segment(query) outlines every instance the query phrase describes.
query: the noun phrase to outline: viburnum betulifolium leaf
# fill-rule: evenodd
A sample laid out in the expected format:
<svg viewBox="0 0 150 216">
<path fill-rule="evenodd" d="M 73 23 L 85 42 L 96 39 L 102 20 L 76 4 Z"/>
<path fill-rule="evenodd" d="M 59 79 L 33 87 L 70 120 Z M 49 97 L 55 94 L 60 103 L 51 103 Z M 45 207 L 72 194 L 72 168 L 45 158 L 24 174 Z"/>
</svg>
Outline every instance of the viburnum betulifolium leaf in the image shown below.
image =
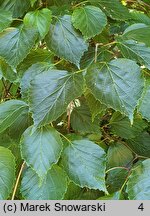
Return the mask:
<svg viewBox="0 0 150 216">
<path fill-rule="evenodd" d="M 67 177 L 65 173 L 58 165 L 54 165 L 48 172 L 43 181 L 42 184 L 40 184 L 38 176 L 35 171 L 30 168 L 29 168 L 24 172 L 23 177 L 21 184 L 21 192 L 24 198 L 30 200 L 59 200 L 63 199 L 64 196 L 67 189 Z"/>
<path fill-rule="evenodd" d="M 150 69 L 150 47 L 148 47 L 143 43 L 138 43 L 137 41 L 133 40 L 121 40 L 123 39 L 119 40 L 118 38 L 118 42 L 119 42 L 117 45 L 120 50 L 122 54 L 125 58 L 131 59 L 142 65 L 143 65 L 149 69 Z"/>
<path fill-rule="evenodd" d="M 48 32 L 52 17 L 52 13 L 49 9 L 45 8 L 41 9 L 43 10 L 38 10 L 30 12 L 28 12 L 24 18 L 24 22 L 25 26 L 32 27 L 36 28 L 38 31 L 40 35 L 41 39 L 43 39 Z"/>
<path fill-rule="evenodd" d="M 11 151 L 6 148 L 0 146 L 0 200 L 4 200 L 7 199 L 12 190 L 14 184 L 15 178 L 15 158 L 11 152 Z"/>
<path fill-rule="evenodd" d="M 4 102 L 0 104 L 0 133 L 4 131 L 9 127 L 16 121 L 19 120 L 20 117 L 25 114 L 28 114 L 29 108 L 27 104 L 23 101 L 17 100 L 10 100 L 5 102 Z"/>
<path fill-rule="evenodd" d="M 148 78 L 145 83 L 144 90 L 141 98 L 139 104 L 138 108 L 138 112 L 141 113 L 142 116 L 149 121 L 150 121 L 150 111 L 149 113 L 150 102 L 149 97 L 150 99 L 150 81 Z"/>
<path fill-rule="evenodd" d="M 8 27 L 12 21 L 12 13 L 9 11 L 7 11 L 0 9 L 0 32 L 4 29 Z"/>
<path fill-rule="evenodd" d="M 43 179 L 47 173 L 50 168 L 51 168 L 53 164 L 58 162 L 62 148 L 62 142 L 58 132 L 53 128 L 49 126 L 47 126 L 35 129 L 31 126 L 23 133 L 21 141 L 21 148 L 22 156 L 26 162 L 28 164 L 34 169 L 41 179 Z M 33 128 L 35 130 L 32 132 Z"/>
<path fill-rule="evenodd" d="M 72 17 L 72 21 L 75 28 L 80 30 L 85 37 L 86 39 L 93 37 L 98 34 L 102 32 L 103 28 L 105 27 L 107 23 L 107 19 L 105 14 L 100 10 L 100 8 L 93 6 L 84 6 L 86 7 L 81 7 L 74 10 Z"/>
<path fill-rule="evenodd" d="M 29 97 L 30 99 L 30 105 L 31 111 L 33 114 L 34 123 L 39 126 L 41 125 L 45 125 L 55 120 L 62 114 L 66 111 L 68 104 L 77 97 L 81 95 L 83 91 L 84 80 L 83 77 L 82 73 L 73 73 L 65 71 L 57 70 L 49 70 L 38 75 L 31 81 L 30 93 Z"/>
<path fill-rule="evenodd" d="M 22 200 L 20 199 L 49 200 L 66 199 L 73 200 L 90 200 L 96 199 L 113 200 L 150 199 L 150 165 L 149 161 L 150 155 L 150 16 L 150 0 L 131 1 L 123 0 L 24 0 L 0 0 L 0 199 Z"/>
<path fill-rule="evenodd" d="M 16 68 L 19 63 L 25 58 L 31 49 L 34 45 L 35 41 L 37 37 L 37 33 L 35 29 L 31 28 L 27 28 L 23 26 L 19 27 L 21 28 L 15 28 L 13 27 L 5 29 L 4 31 L 0 33 L 0 56 L 2 56 L 8 63 L 10 65 L 15 68 Z"/>
<path fill-rule="evenodd" d="M 31 81 L 35 78 L 35 76 L 43 72 L 48 71 L 51 67 L 52 69 L 52 65 L 50 63 L 44 62 L 38 62 L 40 63 L 32 64 L 32 66 L 28 68 L 23 75 L 23 76 L 20 82 L 21 92 L 23 98 L 27 100 L 28 100 L 28 97 L 30 86 Z"/>
<path fill-rule="evenodd" d="M 110 121 L 111 131 L 115 134 L 125 139 L 131 139 L 135 137 L 145 129 L 148 125 L 139 115 L 135 116 L 132 126 L 129 120 L 126 116 L 122 115 L 118 112 L 115 112 L 112 116 L 111 120 Z"/>
<path fill-rule="evenodd" d="M 143 23 L 138 23 L 134 24 L 130 26 L 126 29 L 125 30 L 122 36 L 123 39 L 126 40 L 134 40 L 136 41 L 145 43 L 148 46 L 150 46 L 149 36 L 150 32 L 150 25 L 147 25 Z M 150 22 L 150 19 L 149 20 Z"/>
<path fill-rule="evenodd" d="M 106 155 L 103 149 L 99 146 L 94 143 L 93 142 L 86 139 L 80 139 L 82 140 L 77 139 L 77 140 L 70 141 L 64 150 L 62 156 L 62 161 L 61 161 L 64 168 L 70 179 L 76 184 L 82 187 L 87 187 L 93 189 L 98 189 L 103 191 L 107 193 L 106 187 L 105 184 L 105 177 L 106 159 Z"/>
<path fill-rule="evenodd" d="M 130 14 L 127 8 L 121 4 L 119 0 L 108 0 L 110 1 L 106 0 L 89 0 L 90 3 L 100 7 L 107 15 L 108 16 L 113 19 L 120 20 L 126 20 L 130 18 L 131 18 Z"/>
<path fill-rule="evenodd" d="M 107 63 L 98 63 L 91 66 L 88 70 L 86 76 L 86 80 L 87 86 L 92 92 L 95 97 L 102 103 L 103 103 L 109 107 L 111 107 L 114 109 L 119 111 L 129 117 L 129 118 L 132 123 L 133 119 L 133 115 L 135 108 L 137 105 L 138 101 L 141 96 L 144 84 L 144 81 L 141 75 L 140 71 L 140 67 L 133 61 L 126 59 L 117 59 Z"/>
<path fill-rule="evenodd" d="M 88 47 L 88 45 L 84 40 L 80 34 L 73 28 L 71 21 L 71 16 L 67 15 L 64 16 L 58 19 L 54 25 L 51 25 L 49 32 L 47 35 L 46 40 L 47 45 L 51 51 L 53 51 L 56 55 L 69 61 L 72 63 L 74 63 L 78 68 L 80 64 L 80 60 L 85 51 L 87 51 Z"/>
<path fill-rule="evenodd" d="M 127 185 L 127 190 L 126 190 L 128 194 L 130 200 L 150 200 L 150 182 L 149 184 L 150 178 L 150 159 L 147 159 L 139 164 L 139 165 L 134 168 L 133 169 L 129 178 Z"/>
</svg>

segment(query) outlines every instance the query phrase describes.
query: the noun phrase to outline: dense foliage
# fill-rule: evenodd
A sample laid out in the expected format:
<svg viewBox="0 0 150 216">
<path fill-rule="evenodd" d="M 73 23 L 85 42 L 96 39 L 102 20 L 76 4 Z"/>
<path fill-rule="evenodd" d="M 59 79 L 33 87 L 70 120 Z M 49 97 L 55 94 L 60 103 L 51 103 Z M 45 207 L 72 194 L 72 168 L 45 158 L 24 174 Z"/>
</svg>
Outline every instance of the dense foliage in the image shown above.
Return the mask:
<svg viewBox="0 0 150 216">
<path fill-rule="evenodd" d="M 0 0 L 0 96 L 1 100 L 0 107 L 0 199 L 105 199 L 150 199 L 150 88 L 150 1 L 142 0 L 126 0 L 122 1 L 116 0 L 89 0 L 85 1 L 67 0 L 25 0 Z"/>
</svg>

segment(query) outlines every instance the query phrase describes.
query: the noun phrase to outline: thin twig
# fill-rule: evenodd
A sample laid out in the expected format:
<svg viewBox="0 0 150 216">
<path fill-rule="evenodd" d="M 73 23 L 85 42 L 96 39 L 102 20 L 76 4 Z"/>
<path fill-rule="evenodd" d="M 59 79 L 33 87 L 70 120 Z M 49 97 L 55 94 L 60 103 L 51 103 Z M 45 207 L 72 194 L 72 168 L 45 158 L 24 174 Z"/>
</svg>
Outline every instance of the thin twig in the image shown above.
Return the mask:
<svg viewBox="0 0 150 216">
<path fill-rule="evenodd" d="M 77 4 L 72 7 L 73 9 L 79 6 L 88 2 L 89 1 L 85 1 L 81 2 Z"/>
<path fill-rule="evenodd" d="M 11 200 L 14 200 L 18 186 L 21 175 L 25 165 L 25 160 L 22 164 L 17 178 L 13 192 Z"/>
</svg>

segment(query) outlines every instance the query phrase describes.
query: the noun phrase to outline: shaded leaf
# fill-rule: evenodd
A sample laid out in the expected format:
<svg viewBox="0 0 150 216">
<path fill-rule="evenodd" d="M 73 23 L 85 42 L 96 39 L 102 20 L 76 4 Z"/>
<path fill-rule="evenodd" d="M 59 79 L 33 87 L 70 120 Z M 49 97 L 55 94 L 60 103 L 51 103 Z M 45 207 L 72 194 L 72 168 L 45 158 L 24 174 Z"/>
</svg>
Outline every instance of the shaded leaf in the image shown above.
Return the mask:
<svg viewBox="0 0 150 216">
<path fill-rule="evenodd" d="M 109 195 L 103 196 L 97 199 L 98 200 L 120 200 L 121 198 L 121 194 L 118 190 L 118 192 L 115 192 Z"/>
<path fill-rule="evenodd" d="M 82 106 L 76 107 L 74 108 L 71 114 L 71 125 L 73 129 L 73 130 L 84 133 L 92 133 L 97 132 L 97 134 L 100 130 L 99 122 L 98 119 L 92 122 L 92 117 L 88 106 L 84 103 L 82 104 L 80 105 Z"/>
<path fill-rule="evenodd" d="M 118 20 L 126 20 L 130 18 L 131 18 L 130 14 L 127 8 L 121 4 L 119 0 L 108 0 L 110 1 L 106 0 L 89 0 L 89 2 L 100 7 L 107 15 L 108 16 L 113 19 Z"/>
<path fill-rule="evenodd" d="M 2 9 L 0 9 L 0 32 L 4 29 L 8 27 L 12 21 L 12 13 L 8 11 L 6 11 Z"/>
<path fill-rule="evenodd" d="M 30 7 L 30 0 L 26 0 L 24 1 L 20 0 L 16 0 L 14 5 L 13 8 L 13 17 L 22 17 L 25 13 L 26 12 L 27 12 Z"/>
<path fill-rule="evenodd" d="M 4 60 L 5 59 L 1 59 L 0 57 L 0 75 L 5 78 L 5 79 L 11 81 L 9 82 L 13 82 L 17 81 L 17 73 L 15 73 L 12 69 Z"/>
<path fill-rule="evenodd" d="M 134 117 L 133 125 L 132 126 L 128 118 L 123 115 L 122 116 L 119 112 L 115 112 L 112 117 L 110 121 L 111 131 L 115 134 L 121 137 L 122 138 L 126 139 L 130 139 L 135 137 L 145 129 L 148 125 L 140 116 L 136 115 L 135 119 Z"/>
<path fill-rule="evenodd" d="M 117 168 L 113 170 L 111 170 L 111 171 L 107 173 L 107 176 L 106 183 L 108 191 L 110 194 L 116 192 L 120 190 L 126 179 L 128 175 L 128 170 L 125 169 L 120 167 L 121 168 Z"/>
<path fill-rule="evenodd" d="M 92 121 L 94 121 L 94 120 L 97 115 L 103 116 L 105 113 L 107 109 L 106 105 L 105 105 L 101 103 L 100 102 L 100 101 L 95 98 L 92 93 L 88 92 L 87 92 L 85 96 L 89 107 L 92 115 Z"/>
<path fill-rule="evenodd" d="M 11 100 L 4 102 L 0 104 L 0 133 L 2 132 L 12 125 L 16 120 L 20 118 L 20 116 L 24 115 L 24 114 L 28 113 L 28 107 L 26 103 L 22 101 L 18 100 Z"/>
<path fill-rule="evenodd" d="M 137 154 L 141 156 L 150 157 L 150 137 L 149 133 L 145 132 L 144 132 L 140 134 L 138 134 L 136 135 L 138 136 L 133 139 L 127 141 L 127 143 L 132 150 Z"/>
<path fill-rule="evenodd" d="M 131 164 L 132 159 L 133 161 L 133 157 L 132 152 L 123 144 L 118 142 L 116 143 L 111 144 L 109 148 L 108 147 L 107 158 L 107 166 L 108 168 L 117 167 L 129 167 Z"/>
<path fill-rule="evenodd" d="M 15 178 L 15 159 L 12 153 L 8 149 L 1 146 L 0 147 L 0 200 L 6 200 L 11 192 L 14 184 Z"/>
<path fill-rule="evenodd" d="M 59 200 L 63 199 L 65 193 L 67 189 L 67 177 L 63 170 L 59 167 L 56 165 L 54 166 L 53 166 L 51 170 L 49 170 L 45 178 L 42 183 L 43 184 L 39 184 L 39 180 L 38 176 L 35 172 L 35 171 L 30 168 L 27 169 L 23 175 L 23 178 L 21 184 L 21 192 L 24 198 L 28 200 Z"/>
<path fill-rule="evenodd" d="M 17 67 L 18 74 L 22 77 L 22 76 L 26 70 L 34 64 L 37 63 L 46 62 L 50 64 L 51 64 L 53 59 L 53 55 L 50 51 L 38 48 L 34 50 L 31 50 L 29 54 L 27 56 Z"/>
</svg>

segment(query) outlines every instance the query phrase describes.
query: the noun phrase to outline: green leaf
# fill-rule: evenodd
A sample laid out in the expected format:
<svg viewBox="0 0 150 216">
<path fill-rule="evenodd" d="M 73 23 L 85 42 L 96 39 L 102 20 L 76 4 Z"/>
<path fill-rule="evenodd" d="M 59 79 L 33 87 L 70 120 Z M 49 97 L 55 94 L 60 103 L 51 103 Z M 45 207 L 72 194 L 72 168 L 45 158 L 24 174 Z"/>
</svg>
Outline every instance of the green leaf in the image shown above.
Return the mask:
<svg viewBox="0 0 150 216">
<path fill-rule="evenodd" d="M 135 137 L 140 133 L 148 126 L 146 122 L 145 121 L 141 119 L 141 117 L 137 115 L 134 119 L 133 124 L 132 126 L 128 118 L 123 115 L 122 116 L 119 112 L 115 112 L 112 117 L 110 121 L 111 131 L 118 136 L 125 139 L 131 139 Z"/>
<path fill-rule="evenodd" d="M 0 9 L 0 32 L 4 29 L 8 27 L 12 21 L 12 13 L 8 11 L 6 11 L 2 9 Z"/>
<path fill-rule="evenodd" d="M 5 60 L 0 58 L 0 72 L 1 76 L 5 78 L 5 79 L 10 81 L 11 82 L 15 82 L 17 79 L 17 74 L 14 70 L 13 72 L 12 68 L 4 61 Z"/>
<path fill-rule="evenodd" d="M 24 1 L 20 0 L 16 0 L 13 8 L 13 17 L 17 17 L 15 18 L 20 17 L 22 17 L 25 13 L 26 12 L 27 12 L 30 7 L 30 0 L 26 0 Z"/>
<path fill-rule="evenodd" d="M 128 194 L 130 200 L 150 200 L 150 159 L 147 159 L 140 164 L 134 168 L 133 167 L 132 172 L 129 178 L 127 185 L 127 190 L 126 190 Z"/>
<path fill-rule="evenodd" d="M 107 155 L 107 166 L 108 168 L 117 167 L 124 167 L 129 166 L 131 162 L 133 159 L 133 157 L 132 152 L 123 144 L 118 142 L 116 143 L 111 144 L 108 150 Z"/>
<path fill-rule="evenodd" d="M 103 196 L 97 199 L 98 200 L 120 200 L 121 199 L 121 195 L 120 191 L 116 191 L 118 192 L 115 192 L 109 195 L 105 196 Z"/>
<path fill-rule="evenodd" d="M 100 34 L 107 23 L 107 19 L 105 14 L 97 7 L 88 5 L 88 6 L 78 8 L 73 11 L 72 20 L 73 24 L 75 28 L 80 30 L 86 39 L 93 37 L 96 35 Z"/>
<path fill-rule="evenodd" d="M 38 63 L 34 64 L 30 67 L 28 69 L 24 74 L 21 80 L 20 84 L 22 97 L 25 99 L 28 99 L 28 95 L 30 86 L 30 82 L 35 78 L 35 76 L 45 71 L 47 71 L 52 68 L 52 65 L 50 63 L 44 62 L 40 62 L 42 63 Z"/>
<path fill-rule="evenodd" d="M 140 67 L 134 62 L 130 60 L 126 59 L 117 59 L 107 63 L 98 63 L 91 66 L 88 70 L 86 76 L 86 80 L 87 86 L 95 97 L 97 99 L 102 103 L 103 103 L 109 107 L 111 107 L 114 109 L 119 111 L 129 117 L 129 118 L 132 123 L 133 119 L 133 116 L 134 110 L 137 104 L 142 92 L 144 82 L 140 72 Z"/>
<path fill-rule="evenodd" d="M 37 0 L 36 0 L 30 0 L 31 6 L 33 7 L 36 1 L 37 3 Z"/>
<path fill-rule="evenodd" d="M 145 23 L 146 25 L 150 25 L 150 18 L 144 13 L 140 11 L 134 10 L 132 11 L 130 11 L 130 13 L 131 19 L 132 19 L 139 23 Z"/>
<path fill-rule="evenodd" d="M 115 167 L 117 168 L 115 168 L 107 173 L 106 185 L 107 185 L 108 192 L 111 194 L 120 190 L 122 186 L 126 180 L 128 176 L 128 172 L 129 173 L 127 169 L 123 168 Z"/>
<path fill-rule="evenodd" d="M 46 42 L 49 49 L 53 51 L 56 55 L 69 61 L 72 63 L 73 63 L 79 67 L 80 60 L 83 54 L 88 48 L 88 46 L 83 39 L 80 34 L 76 31 L 74 29 L 71 23 L 71 16 L 67 15 L 65 15 L 56 22 L 55 25 L 51 25 L 50 31 L 46 37 Z"/>
<path fill-rule="evenodd" d="M 67 191 L 65 195 L 64 200 L 94 200 L 96 199 L 103 194 L 103 192 L 98 190 L 90 190 L 87 188 L 82 188 L 78 186 L 72 182 L 70 182 L 70 184 L 68 186 Z"/>
<path fill-rule="evenodd" d="M 26 103 L 22 101 L 18 100 L 10 100 L 5 102 L 4 102 L 0 104 L 0 133 L 2 132 L 12 125 L 16 120 L 20 118 L 20 116 L 25 114 L 28 113 L 28 107 Z"/>
<path fill-rule="evenodd" d="M 82 69 L 87 68 L 94 63 L 95 63 L 95 48 L 93 47 L 89 47 L 89 50 L 86 52 L 84 54 L 81 59 L 80 66 Z M 113 57 L 112 52 L 111 52 L 105 47 L 106 48 L 102 47 L 99 49 L 98 47 L 97 52 L 97 62 L 101 62 L 108 61 Z"/>
<path fill-rule="evenodd" d="M 104 115 L 107 109 L 107 108 L 104 104 L 100 103 L 100 101 L 95 98 L 92 93 L 88 92 L 87 91 L 85 96 L 89 107 L 92 115 L 92 122 L 93 122 L 97 115 L 102 116 Z"/>
<path fill-rule="evenodd" d="M 141 112 L 142 117 L 148 120 L 149 122 L 150 120 L 150 111 L 149 113 L 150 102 L 149 97 L 150 99 L 150 81 L 148 78 L 145 83 L 144 90 L 141 98 L 139 102 L 138 111 L 140 114 Z"/>
<path fill-rule="evenodd" d="M 62 148 L 62 142 L 58 132 L 53 128 L 49 126 L 47 126 L 35 129 L 34 129 L 33 125 L 26 130 L 22 136 L 21 141 L 21 150 L 22 156 L 26 163 L 35 170 L 39 177 L 42 179 L 44 178 L 48 171 L 52 166 L 54 164 L 58 162 Z"/>
<path fill-rule="evenodd" d="M 131 59 L 141 64 L 142 66 L 143 64 L 146 68 L 150 69 L 150 47 L 148 47 L 143 43 L 139 43 L 136 41 L 132 40 L 128 40 L 124 41 L 122 37 L 121 41 L 119 38 L 118 41 L 117 45 L 120 50 L 122 54 L 125 58 Z"/>
<path fill-rule="evenodd" d="M 100 7 L 107 15 L 108 16 L 113 19 L 118 20 L 126 20 L 131 18 L 130 14 L 127 8 L 122 5 L 119 0 L 108 0 L 110 1 L 106 0 L 89 0 L 89 2 L 95 5 Z"/>
<path fill-rule="evenodd" d="M 65 193 L 67 189 L 67 177 L 63 170 L 59 167 L 56 165 L 54 165 L 51 170 L 49 170 L 42 183 L 43 184 L 39 184 L 39 180 L 38 176 L 35 172 L 35 171 L 30 168 L 27 169 L 23 176 L 23 178 L 21 184 L 21 192 L 24 198 L 28 200 L 59 200 L 63 199 Z"/>
<path fill-rule="evenodd" d="M 145 43 L 148 46 L 150 46 L 149 36 L 150 34 L 150 25 L 148 25 L 141 23 L 138 23 L 134 24 L 128 27 L 125 31 L 122 37 L 125 40 L 134 40 L 136 41 Z"/>
<path fill-rule="evenodd" d="M 3 1 L 5 0 L 0 0 L 0 5 L 1 9 L 9 11 L 13 11 L 16 0 L 7 0 Z"/>
<path fill-rule="evenodd" d="M 40 35 L 40 36 L 42 40 L 48 32 L 52 17 L 52 13 L 49 9 L 45 8 L 42 8 L 44 9 L 29 12 L 26 14 L 24 18 L 24 22 L 25 26 L 30 27 L 36 28 L 38 31 Z"/>
<path fill-rule="evenodd" d="M 81 95 L 83 91 L 83 87 L 84 83 L 83 76 L 81 73 L 70 73 L 66 71 L 56 70 L 50 70 L 42 73 L 36 76 L 34 80 L 31 82 L 30 95 L 30 104 L 31 112 L 33 113 L 33 117 L 35 125 L 39 126 L 40 125 L 45 125 L 55 120 L 62 114 L 66 111 L 68 104 L 77 97 Z"/>
<path fill-rule="evenodd" d="M 80 105 L 82 106 L 76 107 L 74 108 L 71 114 L 71 125 L 73 129 L 73 130 L 83 133 L 98 133 L 100 130 L 99 124 L 99 120 L 98 119 L 92 122 L 92 117 L 88 106 L 84 103 L 82 104 Z"/>
<path fill-rule="evenodd" d="M 0 50 L 0 54 L 12 67 L 16 68 L 19 63 L 26 57 L 30 50 L 34 45 L 35 41 L 37 37 L 36 31 L 32 28 L 26 28 L 23 26 L 19 28 L 13 28 L 15 27 L 9 28 L 0 33 L 0 45 L 1 43 Z"/>
<path fill-rule="evenodd" d="M 78 140 L 70 141 L 69 145 L 64 149 L 62 156 L 62 164 L 68 175 L 71 180 L 76 184 L 82 187 L 87 187 L 91 189 L 98 189 L 107 192 L 105 184 L 105 171 L 106 165 L 105 160 L 105 153 L 103 149 L 94 143 L 90 141 L 85 139 L 80 139 L 82 140 Z"/>
<path fill-rule="evenodd" d="M 6 148 L 0 146 L 0 200 L 6 200 L 11 192 L 14 184 L 15 178 L 15 159 L 12 153 Z"/>
<path fill-rule="evenodd" d="M 150 137 L 149 133 L 145 132 L 144 132 L 140 134 L 137 133 L 137 137 L 136 137 L 133 139 L 127 141 L 128 146 L 137 154 L 141 156 L 150 157 Z"/>
<path fill-rule="evenodd" d="M 34 64 L 37 63 L 46 62 L 50 64 L 52 63 L 53 59 L 53 55 L 50 51 L 38 48 L 34 50 L 31 50 L 30 52 L 24 60 L 17 66 L 17 70 L 18 74 L 22 77 L 22 76 L 26 70 Z"/>
</svg>

